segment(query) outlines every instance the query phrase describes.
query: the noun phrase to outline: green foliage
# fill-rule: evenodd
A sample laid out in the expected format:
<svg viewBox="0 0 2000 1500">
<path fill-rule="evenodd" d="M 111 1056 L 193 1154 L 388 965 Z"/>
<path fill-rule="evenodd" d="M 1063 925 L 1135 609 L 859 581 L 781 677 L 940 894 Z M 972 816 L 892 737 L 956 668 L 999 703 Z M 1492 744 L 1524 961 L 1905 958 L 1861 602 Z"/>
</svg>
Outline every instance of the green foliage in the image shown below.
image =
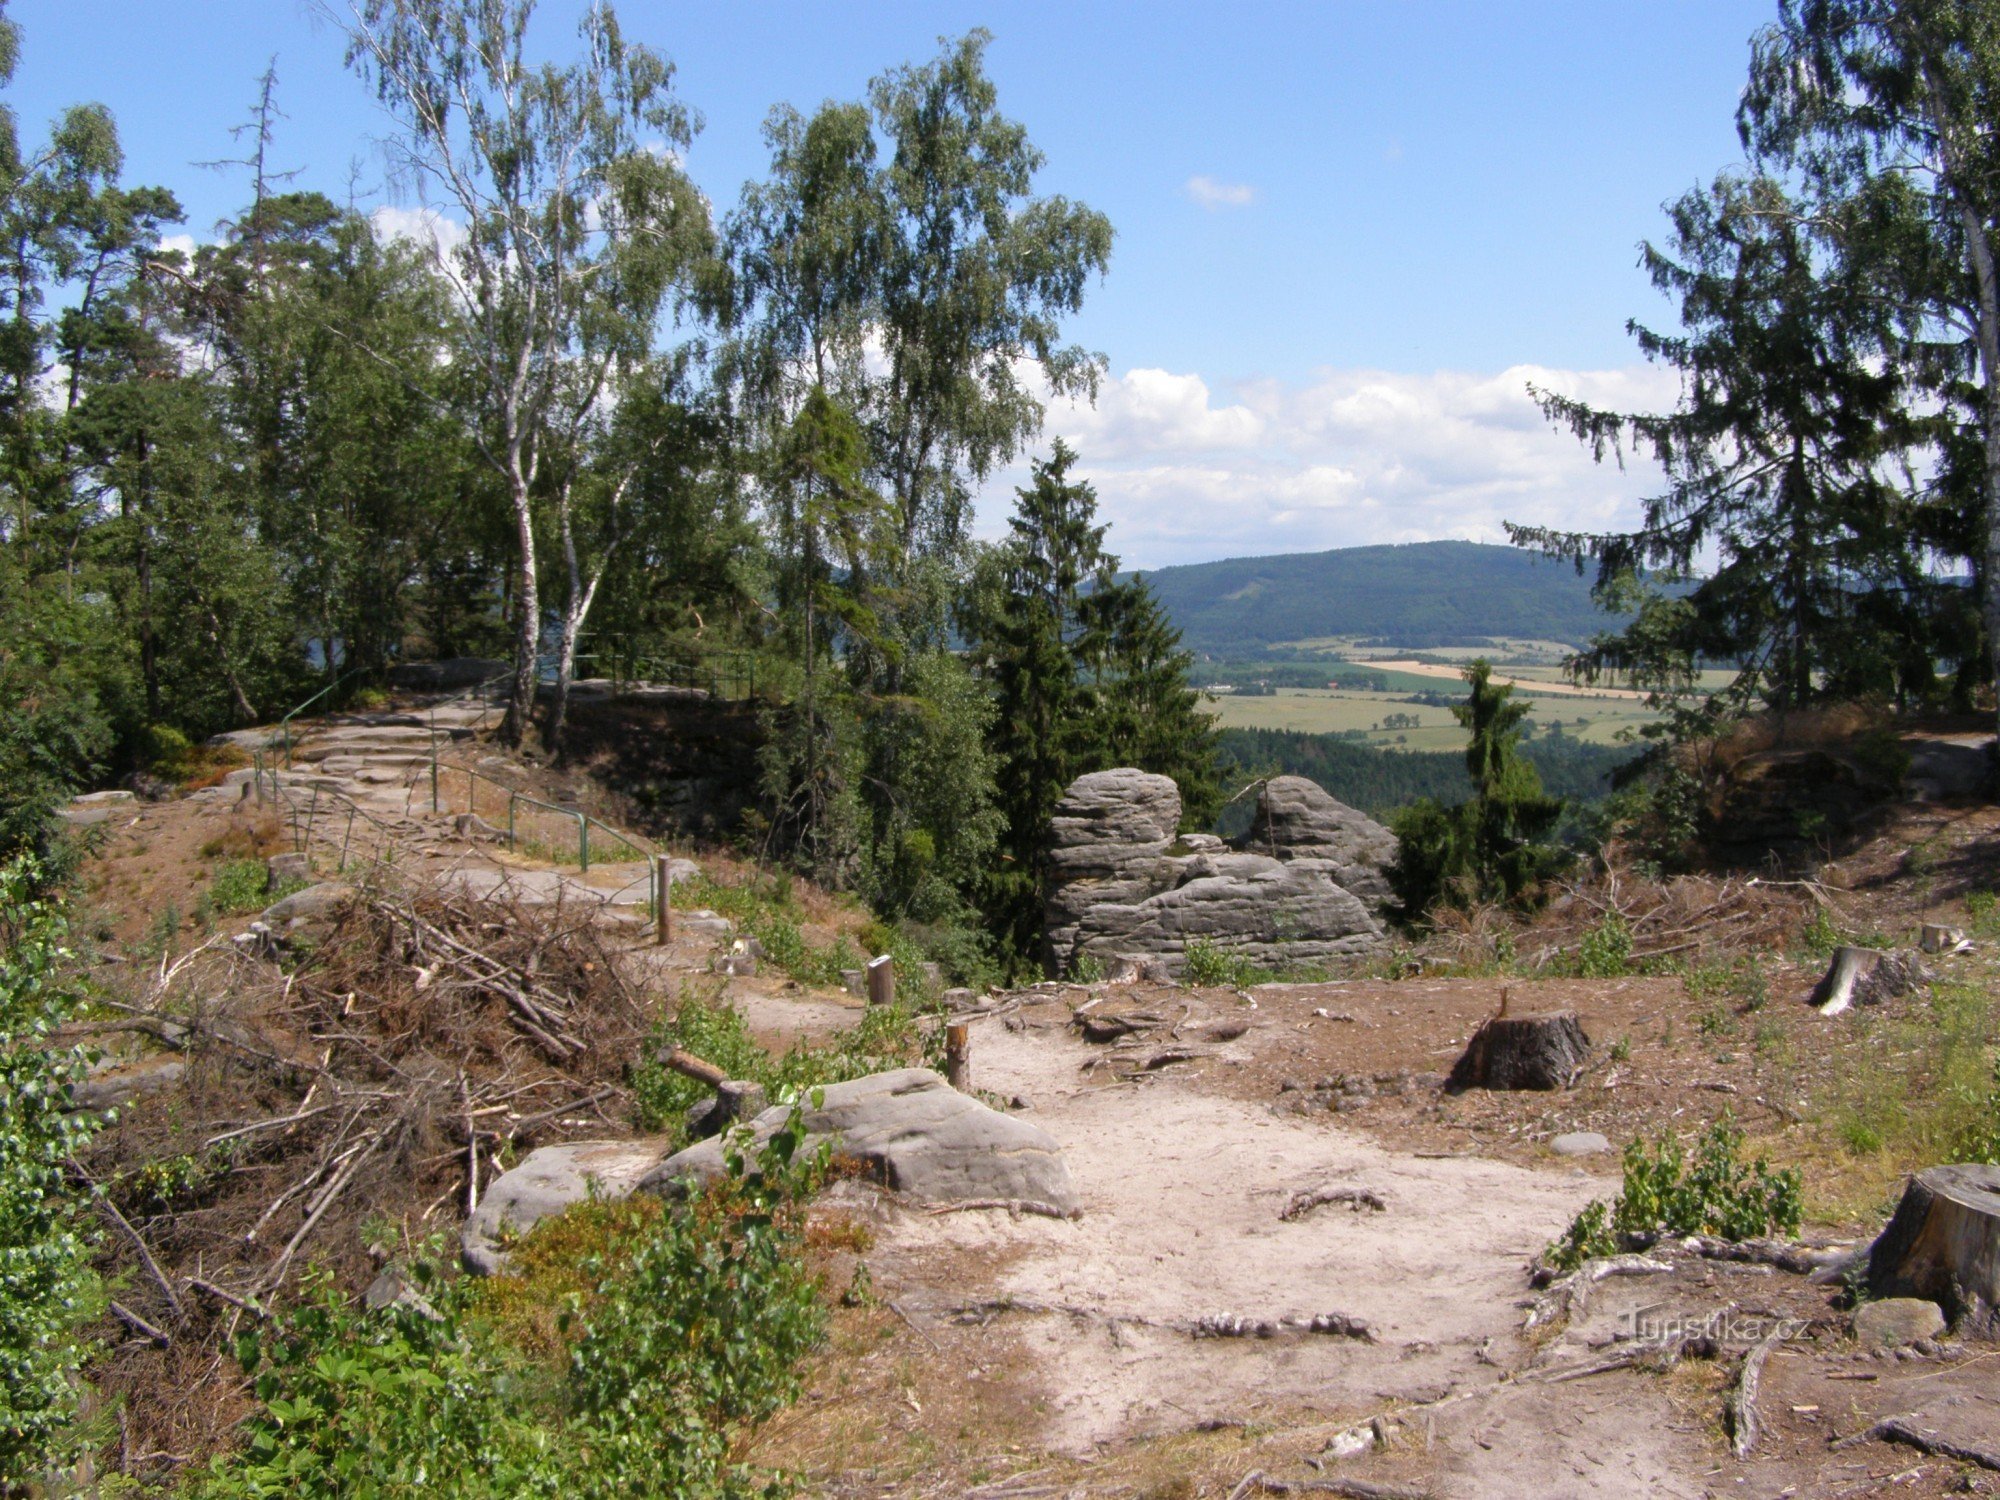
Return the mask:
<svg viewBox="0 0 2000 1500">
<path fill-rule="evenodd" d="M 922 1066 L 943 1069 L 942 1028 L 921 1026 L 915 1013 L 904 1004 L 869 1007 L 855 1026 L 822 1042 L 797 1041 L 785 1054 L 773 1058 L 749 1034 L 742 1015 L 718 993 L 708 997 L 685 995 L 674 1015 L 655 1026 L 641 1061 L 631 1070 L 636 1116 L 644 1129 L 680 1130 L 688 1110 L 710 1094 L 706 1086 L 664 1066 L 657 1059 L 672 1048 L 681 1048 L 723 1068 L 729 1076 L 761 1083 L 774 1103 L 797 1099 L 817 1087 L 902 1067 Z"/>
<path fill-rule="evenodd" d="M 1545 795 L 1534 767 L 1519 753 L 1520 724 L 1528 705 L 1512 701 L 1512 686 L 1492 683 L 1490 664 L 1481 658 L 1465 668 L 1469 697 L 1451 710 L 1471 734 L 1465 760 L 1474 789 L 1471 800 L 1447 809 L 1425 798 L 1405 809 L 1394 822 L 1401 850 L 1388 875 L 1406 920 L 1420 920 L 1437 902 L 1466 905 L 1482 901 L 1518 902 L 1532 899 L 1542 882 L 1568 859 L 1565 851 L 1546 841 L 1562 812 L 1562 800 Z"/>
<path fill-rule="evenodd" d="M 1420 798 L 1447 805 L 1465 800 L 1473 790 L 1464 755 L 1458 753 L 1393 750 L 1344 740 L 1338 735 L 1258 728 L 1222 729 L 1218 741 L 1220 761 L 1233 786 L 1270 774 L 1298 774 L 1313 780 L 1337 799 L 1383 820 Z M 1517 747 L 1522 758 L 1533 765 L 1548 791 L 1579 807 L 1602 803 L 1611 793 L 1612 776 L 1640 753 L 1632 747 L 1589 744 L 1571 737 L 1541 737 Z M 1251 813 L 1247 800 L 1224 811 L 1217 830 L 1232 837 L 1246 826 Z"/>
<path fill-rule="evenodd" d="M 0 869 L 0 1475 L 19 1476 L 61 1463 L 72 1448 L 78 1372 L 92 1352 L 80 1334 L 102 1305 L 93 1269 L 90 1231 L 66 1179 L 66 1163 L 94 1132 L 94 1119 L 69 1112 L 72 1089 L 84 1074 L 85 1058 L 77 1049 L 56 1044 L 55 1031 L 83 1002 L 71 969 L 64 917 L 55 905 L 35 893 L 40 873 L 29 859 L 17 858 Z"/>
<path fill-rule="evenodd" d="M 1826 960 L 1846 941 L 1845 937 L 1825 907 L 1817 906 L 1800 932 L 1799 945 L 1802 952 L 1813 959 Z"/>
<path fill-rule="evenodd" d="M 1982 1102 L 1982 1107 L 1973 1115 L 1964 1132 L 1964 1144 L 1954 1157 L 1957 1161 L 2000 1165 L 2000 1058 L 1996 1058 L 1993 1067 L 1991 1086 Z"/>
<path fill-rule="evenodd" d="M 230 914 L 261 910 L 278 897 L 272 890 L 268 868 L 262 860 L 238 859 L 223 862 L 216 870 L 206 895 L 210 907 L 216 912 Z"/>
<path fill-rule="evenodd" d="M 1006 821 L 982 904 L 1007 950 L 1022 960 L 1039 952 L 1051 816 L 1065 789 L 1081 774 L 1123 765 L 1169 776 L 1184 790 L 1184 821 L 1197 826 L 1212 818 L 1220 787 L 1213 730 L 1186 679 L 1191 662 L 1143 582 L 1119 583 L 1116 558 L 1104 551 L 1105 525 L 1098 523 L 1095 488 L 1069 476 L 1077 455 L 1058 439 L 1050 459 L 1034 462 L 1031 484 L 1019 490 L 1008 541 L 987 555 L 964 610 L 963 625 L 996 695 L 997 804 Z"/>
<path fill-rule="evenodd" d="M 824 1335 L 817 1286 L 801 1263 L 802 1205 L 822 1165 L 799 1157 L 797 1116 L 751 1161 L 732 1150 L 721 1182 L 570 1267 L 574 1290 L 560 1322 L 555 1359 L 486 1314 L 497 1298 L 488 1284 L 444 1278 L 434 1259 L 420 1258 L 411 1271 L 434 1316 L 396 1306 L 377 1313 L 353 1308 L 322 1273 L 297 1309 L 239 1335 L 238 1351 L 260 1402 L 240 1450 L 216 1459 L 187 1486 L 201 1500 L 278 1496 L 484 1497 L 673 1495 L 706 1500 L 763 1493 L 758 1477 L 731 1459 L 737 1438 L 795 1394 L 798 1362 Z M 553 1219 L 537 1226 L 524 1250 L 567 1227 Z"/>
<path fill-rule="evenodd" d="M 1650 1152 L 1641 1140 L 1630 1142 L 1624 1154 L 1624 1188 L 1608 1211 L 1600 1201 L 1589 1205 L 1545 1254 L 1546 1263 L 1559 1270 L 1573 1270 L 1592 1257 L 1615 1253 L 1622 1244 L 1659 1235 L 1713 1235 L 1730 1241 L 1797 1233 L 1803 1218 L 1801 1179 L 1796 1169 L 1772 1169 L 1762 1157 L 1746 1164 L 1741 1158 L 1744 1135 L 1727 1116 L 1708 1128 L 1690 1157 L 1679 1142 L 1662 1137 Z"/>
<path fill-rule="evenodd" d="M 1607 912 L 1583 935 L 1574 958 L 1574 974 L 1584 978 L 1622 978 L 1631 972 L 1630 961 L 1632 942 L 1628 926 L 1616 911 Z"/>
<path fill-rule="evenodd" d="M 1206 940 L 1194 939 L 1187 944 L 1182 979 L 1189 986 L 1242 988 L 1273 978 L 1269 971 L 1238 954 L 1233 954 Z"/>
</svg>

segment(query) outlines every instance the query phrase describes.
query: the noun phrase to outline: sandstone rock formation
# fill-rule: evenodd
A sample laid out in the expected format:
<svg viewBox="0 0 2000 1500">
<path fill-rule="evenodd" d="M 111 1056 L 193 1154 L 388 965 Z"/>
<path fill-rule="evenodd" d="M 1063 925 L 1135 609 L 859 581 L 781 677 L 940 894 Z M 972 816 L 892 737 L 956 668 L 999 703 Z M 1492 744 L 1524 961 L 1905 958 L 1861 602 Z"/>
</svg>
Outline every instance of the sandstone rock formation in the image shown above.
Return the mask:
<svg viewBox="0 0 2000 1500">
<path fill-rule="evenodd" d="M 1394 833 L 1364 814 L 1338 801 L 1313 781 L 1301 776 L 1278 776 L 1265 783 L 1249 830 L 1240 842 L 1242 848 L 1291 863 L 1322 862 L 1334 881 L 1365 902 L 1379 919 L 1394 898 L 1384 871 L 1397 855 L 1398 845 Z"/>
<path fill-rule="evenodd" d="M 1058 1143 L 1038 1126 L 995 1110 L 951 1088 L 938 1073 L 910 1067 L 824 1087 L 802 1105 L 806 1150 L 828 1139 L 839 1157 L 859 1162 L 888 1187 L 923 1202 L 1002 1200 L 1031 1204 L 1065 1215 L 1077 1212 L 1077 1197 Z M 712 1137 L 666 1158 L 644 1176 L 640 1190 L 668 1193 L 678 1182 L 711 1180 L 724 1170 L 724 1141 Z M 791 1108 L 780 1105 L 764 1111 L 751 1122 L 756 1142 L 764 1142 L 786 1123 Z"/>
<path fill-rule="evenodd" d="M 1263 788 L 1250 833 L 1233 849 L 1207 834 L 1177 838 L 1181 799 L 1172 780 L 1128 767 L 1081 776 L 1067 791 L 1054 816 L 1046 931 L 1050 962 L 1065 972 L 1087 955 L 1109 969 L 1125 958 L 1158 960 L 1177 973 L 1190 942 L 1200 940 L 1263 964 L 1306 963 L 1376 951 L 1386 942 L 1381 913 L 1391 894 L 1381 868 L 1396 853 L 1394 835 L 1301 777 L 1276 777 Z"/>
<path fill-rule="evenodd" d="M 505 1241 L 526 1231 L 535 1224 L 593 1196 L 612 1201 L 628 1197 L 642 1176 L 659 1162 L 663 1148 L 659 1140 L 575 1142 L 538 1148 L 488 1186 L 484 1196 L 461 1229 L 461 1251 L 466 1268 L 477 1275 L 497 1275 L 506 1269 Z"/>
</svg>

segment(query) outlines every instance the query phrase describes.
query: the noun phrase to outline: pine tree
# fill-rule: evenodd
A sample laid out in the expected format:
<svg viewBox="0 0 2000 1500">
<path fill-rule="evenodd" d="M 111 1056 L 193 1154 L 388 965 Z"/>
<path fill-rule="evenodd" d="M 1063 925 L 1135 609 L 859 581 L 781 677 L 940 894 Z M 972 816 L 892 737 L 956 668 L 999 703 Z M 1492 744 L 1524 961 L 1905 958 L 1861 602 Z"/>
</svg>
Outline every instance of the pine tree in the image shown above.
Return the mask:
<svg viewBox="0 0 2000 1500">
<path fill-rule="evenodd" d="M 1453 808 L 1426 797 L 1409 804 L 1394 820 L 1402 849 L 1389 875 L 1406 919 L 1419 920 L 1439 901 L 1466 906 L 1478 901 L 1532 900 L 1538 886 L 1567 859 L 1566 851 L 1545 841 L 1562 815 L 1564 802 L 1545 793 L 1537 770 L 1520 753 L 1521 725 L 1530 705 L 1512 701 L 1513 685 L 1492 683 L 1490 663 L 1479 658 L 1465 668 L 1469 697 L 1451 710 L 1470 735 L 1465 760 L 1474 796 Z"/>
<path fill-rule="evenodd" d="M 1045 860 L 1053 811 L 1066 788 L 1080 774 L 1127 764 L 1174 777 L 1183 787 L 1184 822 L 1207 823 L 1220 799 L 1216 735 L 1186 677 L 1191 660 L 1148 587 L 1117 579 L 1118 559 L 1104 550 L 1106 526 L 1097 522 L 1095 488 L 1069 476 L 1078 455 L 1059 439 L 1049 459 L 1033 463 L 1031 485 L 1019 491 L 1009 539 L 995 554 L 965 620 L 975 660 L 994 686 L 998 713 L 994 733 L 1005 831 L 1000 838 L 1001 866 L 989 881 L 985 904 L 989 919 L 1015 954 L 1032 954 L 1039 942 L 1046 884 Z"/>
</svg>

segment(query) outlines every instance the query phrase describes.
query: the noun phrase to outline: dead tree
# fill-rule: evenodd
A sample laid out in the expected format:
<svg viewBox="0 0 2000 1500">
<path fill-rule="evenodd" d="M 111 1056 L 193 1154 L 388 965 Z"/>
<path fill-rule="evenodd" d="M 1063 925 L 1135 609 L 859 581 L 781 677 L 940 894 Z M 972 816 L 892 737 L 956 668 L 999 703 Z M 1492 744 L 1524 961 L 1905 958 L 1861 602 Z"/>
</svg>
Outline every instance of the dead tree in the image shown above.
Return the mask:
<svg viewBox="0 0 2000 1500">
<path fill-rule="evenodd" d="M 1891 1220 L 1870 1251 L 1867 1284 L 1874 1297 L 1914 1297 L 1938 1302 L 1952 1322 L 1963 1330 L 1990 1337 L 2000 1335 L 2000 1165 L 1942 1165 L 1913 1175 Z"/>
<path fill-rule="evenodd" d="M 1473 1088 L 1505 1090 L 1558 1090 L 1570 1085 L 1583 1067 L 1590 1043 L 1574 1013 L 1565 1011 L 1539 1015 L 1496 1015 L 1485 1022 L 1471 1039 L 1447 1080 L 1446 1091 L 1454 1094 Z"/>
</svg>

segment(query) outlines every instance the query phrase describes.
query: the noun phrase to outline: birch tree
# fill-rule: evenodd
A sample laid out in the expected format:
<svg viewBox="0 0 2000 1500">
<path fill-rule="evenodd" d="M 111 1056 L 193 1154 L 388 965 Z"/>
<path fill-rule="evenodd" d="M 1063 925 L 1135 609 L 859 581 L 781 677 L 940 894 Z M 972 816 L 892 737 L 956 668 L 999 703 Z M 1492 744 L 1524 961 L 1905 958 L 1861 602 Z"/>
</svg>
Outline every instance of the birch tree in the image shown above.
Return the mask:
<svg viewBox="0 0 2000 1500">
<path fill-rule="evenodd" d="M 348 62 L 370 82 L 398 128 L 390 148 L 425 203 L 441 206 L 464 232 L 437 235 L 433 249 L 461 302 L 464 365 L 475 394 L 475 442 L 506 488 L 517 546 L 513 696 L 506 735 L 521 744 L 535 702 L 545 621 L 538 542 L 546 532 L 559 550 L 563 597 L 558 619 L 556 703 L 548 734 L 558 747 L 576 646 L 610 558 L 630 535 L 620 523 L 630 475 L 595 471 L 587 457 L 602 450 L 620 385 L 646 379 L 664 319 L 712 241 L 706 206 L 679 166 L 676 154 L 691 142 L 697 121 L 672 93 L 672 65 L 648 48 L 626 42 L 610 5 L 593 3 L 579 27 L 585 55 L 569 65 L 530 64 L 526 46 L 535 0 L 349 0 L 343 12 L 318 1 L 348 35 Z M 585 482 L 598 486 L 607 516 L 593 556 L 580 543 L 577 509 Z"/>
</svg>

